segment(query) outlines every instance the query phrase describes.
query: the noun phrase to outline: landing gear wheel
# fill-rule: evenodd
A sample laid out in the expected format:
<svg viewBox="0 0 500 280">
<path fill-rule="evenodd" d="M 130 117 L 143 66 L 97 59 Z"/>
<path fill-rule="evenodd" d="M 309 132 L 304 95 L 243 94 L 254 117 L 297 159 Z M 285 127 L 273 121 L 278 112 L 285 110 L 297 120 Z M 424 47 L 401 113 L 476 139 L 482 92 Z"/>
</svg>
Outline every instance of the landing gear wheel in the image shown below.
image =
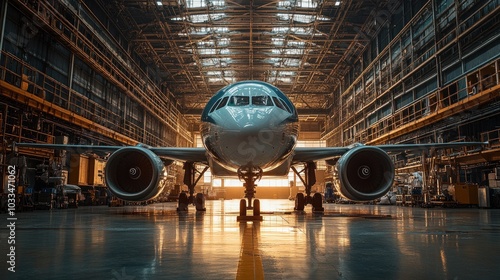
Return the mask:
<svg viewBox="0 0 500 280">
<path fill-rule="evenodd" d="M 206 211 L 205 204 L 205 198 L 204 194 L 200 193 L 197 193 L 195 198 L 195 202 L 194 203 L 197 211 Z"/>
<path fill-rule="evenodd" d="M 315 193 L 312 198 L 312 211 L 315 212 L 324 212 L 324 208 L 322 206 L 322 195 L 319 193 Z"/>
<path fill-rule="evenodd" d="M 260 201 L 258 199 L 254 199 L 253 214 L 254 217 L 256 217 L 260 216 Z"/>
<path fill-rule="evenodd" d="M 179 195 L 178 202 L 178 206 L 177 211 L 188 211 L 188 206 L 189 202 L 188 201 L 188 197 L 186 193 L 182 192 Z"/>
<path fill-rule="evenodd" d="M 241 199 L 240 202 L 240 216 L 246 216 L 246 201 L 245 199 Z"/>
<path fill-rule="evenodd" d="M 296 195 L 295 202 L 295 206 L 294 210 L 297 211 L 304 211 L 305 204 L 305 200 L 304 195 L 303 193 L 297 193 Z"/>
</svg>

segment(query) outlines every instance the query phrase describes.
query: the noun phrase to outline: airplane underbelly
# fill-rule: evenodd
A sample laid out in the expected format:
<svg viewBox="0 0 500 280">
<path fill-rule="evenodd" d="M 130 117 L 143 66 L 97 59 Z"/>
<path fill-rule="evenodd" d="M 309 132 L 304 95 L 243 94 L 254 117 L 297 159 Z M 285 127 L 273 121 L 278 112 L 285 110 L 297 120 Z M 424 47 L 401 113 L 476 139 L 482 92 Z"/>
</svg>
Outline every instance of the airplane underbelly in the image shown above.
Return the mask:
<svg viewBox="0 0 500 280">
<path fill-rule="evenodd" d="M 271 170 L 284 162 L 295 144 L 296 140 L 296 136 L 292 127 L 286 126 L 275 129 L 264 129 L 254 132 L 244 132 L 236 130 L 223 130 L 219 127 L 212 127 L 208 130 L 206 130 L 207 134 L 204 138 L 207 149 L 214 156 L 214 160 L 219 164 L 230 170 L 235 171 L 240 167 L 250 164 L 261 168 L 265 171 Z"/>
</svg>

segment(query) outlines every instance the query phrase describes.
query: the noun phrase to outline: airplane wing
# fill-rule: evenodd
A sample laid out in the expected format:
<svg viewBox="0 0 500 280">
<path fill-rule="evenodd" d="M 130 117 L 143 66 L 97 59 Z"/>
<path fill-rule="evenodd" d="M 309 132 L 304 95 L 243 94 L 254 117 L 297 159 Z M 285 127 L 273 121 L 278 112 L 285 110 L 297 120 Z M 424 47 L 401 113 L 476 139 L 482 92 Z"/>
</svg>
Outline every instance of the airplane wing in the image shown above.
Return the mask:
<svg viewBox="0 0 500 280">
<path fill-rule="evenodd" d="M 165 147 L 155 147 L 141 146 L 144 148 L 150 150 L 160 157 L 172 160 L 181 161 L 197 162 L 204 163 L 208 162 L 206 155 L 206 150 L 203 148 L 187 148 Z M 86 145 L 75 145 L 53 144 L 25 143 L 16 143 L 15 146 L 20 147 L 44 149 L 67 150 L 72 152 L 81 153 L 97 152 L 98 153 L 114 152 L 127 146 L 108 146 Z"/>
<path fill-rule="evenodd" d="M 485 146 L 489 144 L 488 142 L 453 142 L 449 143 L 439 143 L 417 144 L 404 144 L 382 145 L 377 145 L 377 147 L 387 152 L 394 152 L 415 151 L 427 151 L 431 149 L 442 149 L 453 148 L 470 147 L 474 146 L 479 147 Z"/>
<path fill-rule="evenodd" d="M 340 157 L 355 146 L 348 147 L 328 147 L 310 148 L 296 147 L 293 162 L 307 162 L 321 160 L 326 160 Z M 389 153 L 409 151 L 427 151 L 433 148 L 436 149 L 457 148 L 471 146 L 475 146 L 479 147 L 488 145 L 488 142 L 454 142 L 452 143 L 440 143 L 418 144 L 399 144 L 377 145 L 375 146 Z"/>
<path fill-rule="evenodd" d="M 292 162 L 308 162 L 320 160 L 326 160 L 335 158 L 341 156 L 348 151 L 349 151 L 349 147 L 324 147 L 312 148 L 298 147 L 294 150 L 294 154 Z"/>
</svg>

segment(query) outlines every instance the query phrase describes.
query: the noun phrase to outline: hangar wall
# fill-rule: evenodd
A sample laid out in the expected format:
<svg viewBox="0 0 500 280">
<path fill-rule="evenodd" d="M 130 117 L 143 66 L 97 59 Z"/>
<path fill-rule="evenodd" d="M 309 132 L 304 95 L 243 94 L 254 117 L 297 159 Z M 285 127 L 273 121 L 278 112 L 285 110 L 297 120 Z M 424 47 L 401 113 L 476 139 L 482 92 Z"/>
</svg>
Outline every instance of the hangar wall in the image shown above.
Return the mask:
<svg viewBox="0 0 500 280">
<path fill-rule="evenodd" d="M 111 145 L 132 145 L 143 143 L 154 146 L 193 146 L 193 137 L 188 128 L 188 122 L 180 112 L 180 107 L 172 93 L 167 90 L 156 70 L 146 65 L 130 47 L 124 35 L 99 7 L 90 7 L 94 1 L 12 1 L 2 1 L 1 11 L 0 64 L 0 136 L 2 143 L 0 147 L 0 161 L 2 165 L 11 161 L 10 145 L 14 142 L 36 142 L 41 143 Z M 39 166 L 59 166 L 65 170 L 71 170 L 74 163 L 70 154 L 55 154 L 50 150 L 18 149 L 26 166 L 33 169 Z M 173 185 L 178 177 L 179 166 L 173 165 L 169 167 L 169 184 Z M 33 172 L 28 172 L 21 185 L 34 187 Z M 92 188 L 101 186 L 83 180 L 79 185 Z"/>
<path fill-rule="evenodd" d="M 326 140 L 328 146 L 343 146 L 358 142 L 371 144 L 473 141 L 489 141 L 493 149 L 499 145 L 498 122 L 500 118 L 500 35 L 496 27 L 500 23 L 499 1 L 458 1 L 437 0 L 429 1 L 412 17 L 407 16 L 411 13 L 410 1 L 405 1 L 398 12 L 394 14 L 389 23 L 379 28 L 362 58 L 358 59 L 349 73 L 344 77 L 341 89 L 334 95 L 335 101 L 322 138 Z M 499 158 L 495 156 L 482 160 L 462 160 L 460 164 L 479 165 L 488 165 Z M 414 159 L 408 159 L 397 167 L 406 167 L 408 163 L 420 163 L 421 155 L 412 155 Z M 457 151 L 449 150 L 448 154 L 467 155 L 469 150 Z M 473 181 L 477 183 L 484 179 L 484 175 L 477 178 Z"/>
<path fill-rule="evenodd" d="M 192 136 L 173 96 L 162 84 L 157 72 L 143 62 L 128 49 L 128 43 L 120 32 L 98 7 L 89 7 L 79 1 L 68 1 L 63 4 L 58 1 L 10 1 L 4 7 L 5 20 L 3 26 L 4 32 L 0 64 L 2 88 L 2 95 L 14 101 L 2 106 L 8 140 L 21 142 L 32 139 L 28 132 L 14 133 L 13 128 L 15 121 L 22 127 L 36 131 L 36 127 L 30 127 L 28 123 L 20 124 L 28 119 L 36 118 L 37 122 L 50 123 L 51 131 L 45 131 L 52 136 L 69 135 L 71 143 L 108 144 L 117 143 L 134 144 L 139 142 L 159 146 L 192 146 Z M 30 112 L 30 116 L 22 117 L 22 112 Z M 44 138 L 38 141 L 51 142 Z"/>
<path fill-rule="evenodd" d="M 400 136 L 437 122 L 458 113 L 456 110 L 415 126 L 397 134 L 391 132 L 405 125 L 419 120 L 436 111 L 445 109 L 460 101 L 466 103 L 480 93 L 488 92 L 488 96 L 481 99 L 482 104 L 492 101 L 498 101 L 498 59 L 500 55 L 500 37 L 495 27 L 500 20 L 498 1 L 454 1 L 438 0 L 427 2 L 417 14 L 403 26 L 400 22 L 405 13 L 406 5 L 402 6 L 401 10 L 387 26 L 382 27 L 371 42 L 371 46 L 343 79 L 342 89 L 334 96 L 337 100 L 328 120 L 323 138 L 327 140 L 329 145 L 347 145 L 356 142 L 370 143 L 397 142 L 408 140 L 416 140 Z M 460 135 L 480 139 L 480 132 L 476 131 L 469 135 Z M 450 142 L 457 139 L 444 139 Z M 480 105 L 474 100 L 475 106 Z"/>
</svg>

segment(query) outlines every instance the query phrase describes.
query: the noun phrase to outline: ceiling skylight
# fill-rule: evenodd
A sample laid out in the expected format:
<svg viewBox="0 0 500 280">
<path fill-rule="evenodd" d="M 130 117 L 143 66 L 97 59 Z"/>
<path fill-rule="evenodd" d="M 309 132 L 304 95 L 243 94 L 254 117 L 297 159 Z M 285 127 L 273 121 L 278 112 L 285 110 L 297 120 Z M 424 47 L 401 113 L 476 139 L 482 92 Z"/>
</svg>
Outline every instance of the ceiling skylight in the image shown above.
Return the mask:
<svg viewBox="0 0 500 280">
<path fill-rule="evenodd" d="M 321 0 L 290 0 L 286 1 L 279 1 L 277 6 L 279 7 L 277 8 L 290 8 L 294 7 L 305 8 L 316 8 Z"/>
<path fill-rule="evenodd" d="M 210 6 L 223 6 L 225 5 L 225 1 L 223 0 L 180 0 L 178 1 L 179 5 L 184 5 L 184 1 L 187 8 L 200 8 L 207 7 L 207 3 Z"/>
<path fill-rule="evenodd" d="M 236 82 L 236 78 L 232 77 L 209 77 L 208 80 L 209 83 L 232 83 Z"/>
<path fill-rule="evenodd" d="M 273 55 L 301 55 L 304 53 L 304 49 L 273 49 L 271 50 Z"/>
<path fill-rule="evenodd" d="M 313 33 L 313 28 L 307 27 L 292 27 L 285 26 L 281 27 L 273 27 L 272 29 L 272 33 L 281 34 L 289 33 L 301 35 L 309 35 Z"/>
<path fill-rule="evenodd" d="M 175 17 L 171 19 L 174 21 L 186 21 L 194 23 L 200 23 L 212 21 L 216 21 L 224 18 L 226 14 L 222 13 L 215 13 L 211 14 L 198 14 L 180 17 Z"/>
<path fill-rule="evenodd" d="M 296 14 L 282 13 L 278 13 L 277 16 L 279 20 L 289 21 L 291 20 L 296 22 L 305 23 L 311 23 L 317 20 L 325 21 L 329 20 L 329 18 L 324 16 L 308 15 L 304 14 Z"/>
<path fill-rule="evenodd" d="M 206 67 L 210 67 L 223 68 L 228 66 L 232 61 L 232 59 L 227 57 L 223 57 L 225 58 L 208 58 L 200 59 L 201 66 Z"/>
<path fill-rule="evenodd" d="M 201 41 L 197 42 L 197 46 L 200 48 L 215 47 L 225 47 L 229 46 L 230 42 L 230 39 L 228 38 L 219 38 L 221 39 L 213 40 Z"/>
</svg>

